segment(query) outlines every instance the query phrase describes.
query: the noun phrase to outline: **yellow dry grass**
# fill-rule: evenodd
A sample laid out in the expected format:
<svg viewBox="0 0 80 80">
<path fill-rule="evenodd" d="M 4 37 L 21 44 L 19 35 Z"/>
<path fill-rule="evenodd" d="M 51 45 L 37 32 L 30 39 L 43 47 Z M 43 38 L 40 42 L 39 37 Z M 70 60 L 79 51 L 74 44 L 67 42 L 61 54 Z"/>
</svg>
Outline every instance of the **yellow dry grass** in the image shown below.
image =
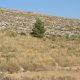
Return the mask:
<svg viewBox="0 0 80 80">
<path fill-rule="evenodd" d="M 9 78 L 8 79 L 14 80 L 12 79 L 17 80 L 15 79 L 20 80 L 34 80 L 32 79 L 37 80 L 46 80 L 44 79 L 53 80 L 80 80 L 80 72 L 70 71 L 41 71 L 37 72 L 25 72 L 19 73 L 9 74 L 5 76 Z"/>
<path fill-rule="evenodd" d="M 80 65 L 80 41 L 78 40 L 64 40 L 66 39 L 60 40 L 54 40 L 54 41 L 47 39 L 43 38 L 45 39 L 38 39 L 34 37 L 33 37 L 30 35 L 25 35 L 27 36 L 23 35 L 23 36 L 19 34 L 18 33 L 16 37 L 12 36 L 12 37 L 7 34 L 8 33 L 10 32 L 3 31 L 1 32 L 0 33 L 0 70 L 3 71 L 15 72 L 20 70 L 20 68 L 24 68 L 25 71 L 29 70 L 32 71 L 44 71 L 48 70 L 46 71 L 54 70 L 56 67 L 57 66 L 56 64 L 57 62 L 58 66 L 60 66 L 64 67 L 69 66 Z"/>
</svg>

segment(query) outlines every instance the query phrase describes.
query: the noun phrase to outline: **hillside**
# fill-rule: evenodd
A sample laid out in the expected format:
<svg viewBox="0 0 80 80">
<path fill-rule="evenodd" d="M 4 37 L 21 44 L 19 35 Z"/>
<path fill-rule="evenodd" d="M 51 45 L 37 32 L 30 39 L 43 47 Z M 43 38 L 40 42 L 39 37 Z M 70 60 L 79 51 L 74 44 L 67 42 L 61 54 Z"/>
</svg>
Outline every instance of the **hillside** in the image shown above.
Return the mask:
<svg viewBox="0 0 80 80">
<path fill-rule="evenodd" d="M 55 79 L 50 78 L 49 80 L 78 80 L 71 77 L 76 77 L 80 80 L 79 74 L 80 72 L 80 20 L 78 19 L 71 19 L 59 17 L 55 17 L 44 15 L 39 14 L 30 12 L 23 12 L 15 11 L 4 9 L 0 9 L 0 74 L 3 73 L 10 73 L 6 76 L 13 76 L 13 77 L 14 78 L 14 76 L 18 77 L 19 73 L 21 77 L 21 73 L 24 75 L 28 74 L 28 73 L 32 75 L 35 73 L 36 77 L 41 78 L 40 77 L 42 73 L 46 73 L 46 74 L 43 75 L 48 76 L 47 75 L 51 77 L 53 74 L 55 78 L 55 75 L 59 77 Z M 40 18 L 45 24 L 46 33 L 45 31 L 45 37 L 41 38 L 41 39 L 34 37 L 29 34 L 30 33 L 37 18 Z M 2 80 L 26 80 L 27 77 L 23 79 L 23 76 L 22 79 L 10 79 L 7 78 Z M 27 34 L 26 35 L 22 35 L 19 33 L 23 32 Z M 38 76 L 37 75 L 37 73 L 39 74 L 40 76 Z M 65 78 L 63 78 L 67 76 L 69 77 Z M 72 73 L 73 73 L 75 74 L 73 76 Z M 32 79 L 27 79 L 30 80 L 34 80 Z M 40 80 L 38 79 L 37 79 L 35 80 Z M 10 74 L 13 73 L 15 74 Z M 42 80 L 45 78 L 43 77 L 43 79 Z M 75 73 L 73 72 L 77 72 Z M 48 73 L 49 72 L 51 73 Z"/>
<path fill-rule="evenodd" d="M 37 18 L 40 18 L 45 24 L 46 31 L 45 35 L 50 36 L 48 35 L 57 36 L 64 36 L 68 35 L 68 36 L 73 38 L 73 37 L 77 38 L 80 37 L 80 20 L 78 19 L 71 19 L 59 17 L 57 17 L 53 16 L 55 17 L 44 15 L 39 14 L 30 12 L 25 12 L 13 11 L 5 9 L 2 9 L 1 7 L 0 12 L 0 29 L 9 28 L 14 30 L 20 32 L 30 33 L 34 22 L 35 22 Z"/>
<path fill-rule="evenodd" d="M 35 80 L 39 80 L 42 75 L 41 76 L 43 70 L 44 74 L 42 78 L 43 80 L 45 76 L 45 79 L 48 78 L 45 73 L 48 73 L 49 78 L 51 79 L 48 80 L 53 80 L 52 78 L 54 77 L 58 77 L 54 80 L 63 80 L 65 78 L 67 80 L 78 80 L 76 79 L 72 79 L 75 77 L 80 79 L 79 75 L 80 71 L 80 40 L 64 40 L 66 39 L 60 40 L 55 40 L 53 41 L 48 39 L 42 38 L 44 39 L 38 39 L 29 35 L 22 35 L 18 34 L 15 36 L 11 35 L 12 32 L 10 31 L 1 31 L 0 34 L 0 74 L 4 73 L 4 76 L 7 76 L 7 78 L 3 79 L 4 80 L 16 80 L 18 76 L 18 80 L 25 80 L 35 73 L 36 77 L 35 75 L 34 77 L 29 79 L 30 80 L 34 80 L 32 79 L 38 78 Z M 9 78 L 8 75 L 8 73 L 15 73 L 16 71 L 16 76 L 15 74 L 9 75 Z M 60 76 L 63 79 L 56 79 Z M 50 72 L 50 75 L 49 72 L 45 72 L 46 71 L 52 71 L 54 72 Z M 54 74 L 57 72 L 55 72 L 56 70 L 59 75 Z M 40 77 L 38 77 L 36 72 L 38 72 L 38 73 Z M 30 73 L 23 73 L 21 72 L 28 72 Z M 21 77 L 21 73 L 22 73 L 22 76 L 24 77 Z M 73 75 L 72 73 L 75 73 L 73 77 Z M 11 79 L 10 76 L 11 76 L 13 77 Z M 26 74 L 30 74 L 30 76 L 28 75 Z M 52 75 L 53 73 L 53 77 Z"/>
</svg>

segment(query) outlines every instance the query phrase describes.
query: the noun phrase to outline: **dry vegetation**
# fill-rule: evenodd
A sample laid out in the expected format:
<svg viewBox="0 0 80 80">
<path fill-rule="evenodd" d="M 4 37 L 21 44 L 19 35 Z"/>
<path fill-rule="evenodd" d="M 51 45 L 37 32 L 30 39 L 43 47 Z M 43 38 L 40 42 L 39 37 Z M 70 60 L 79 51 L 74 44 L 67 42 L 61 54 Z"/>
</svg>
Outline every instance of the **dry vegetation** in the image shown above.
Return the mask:
<svg viewBox="0 0 80 80">
<path fill-rule="evenodd" d="M 80 72 L 72 72 L 68 71 L 70 72 L 65 71 L 61 71 L 60 73 L 60 71 L 56 71 L 52 72 L 53 71 L 46 71 L 48 72 L 44 71 L 46 72 L 42 71 L 44 72 L 30 72 L 18 73 L 10 74 L 6 75 L 6 73 L 3 79 L 2 77 L 2 80 L 80 80 L 80 74 L 79 76 Z"/>
<path fill-rule="evenodd" d="M 23 68 L 25 72 L 26 71 L 46 71 L 58 69 L 62 69 L 62 68 L 64 69 L 68 67 L 70 68 L 67 70 L 72 70 L 72 68 L 77 67 L 75 70 L 80 70 L 80 40 L 67 40 L 64 38 L 60 40 L 59 38 L 55 40 L 55 39 L 53 40 L 45 38 L 41 39 L 39 39 L 35 38 L 30 35 L 21 35 L 11 31 L 1 31 L 0 34 L 0 71 L 3 71 L 16 72 L 20 70 L 20 68 Z"/>
<path fill-rule="evenodd" d="M 18 33 L 22 32 L 26 33 L 30 33 L 32 30 L 33 25 L 35 22 L 37 18 L 39 18 L 44 22 L 46 31 L 45 34 L 46 36 L 50 36 L 50 35 L 54 36 L 58 35 L 56 36 L 67 36 L 65 35 L 69 36 L 69 37 L 74 39 L 74 37 L 76 38 L 80 38 L 80 19 L 72 19 L 60 17 L 53 16 L 53 17 L 51 16 L 43 15 L 35 13 L 29 12 L 23 12 L 15 11 L 4 9 L 0 9 L 0 29 L 10 28 L 11 29 L 18 32 Z"/>
<path fill-rule="evenodd" d="M 29 12 L 28 13 L 24 12 L 11 11 L 9 10 L 0 9 L 0 80 L 47 80 L 80 80 L 79 73 L 80 75 L 80 20 L 76 19 L 69 19 L 57 17 L 51 17 L 33 13 Z M 38 17 L 44 21 L 45 23 L 46 32 L 44 38 L 40 39 L 33 37 L 29 34 L 26 34 L 31 32 L 32 26 L 35 21 L 36 17 L 37 19 Z M 14 74 L 11 74 L 12 73 Z"/>
</svg>

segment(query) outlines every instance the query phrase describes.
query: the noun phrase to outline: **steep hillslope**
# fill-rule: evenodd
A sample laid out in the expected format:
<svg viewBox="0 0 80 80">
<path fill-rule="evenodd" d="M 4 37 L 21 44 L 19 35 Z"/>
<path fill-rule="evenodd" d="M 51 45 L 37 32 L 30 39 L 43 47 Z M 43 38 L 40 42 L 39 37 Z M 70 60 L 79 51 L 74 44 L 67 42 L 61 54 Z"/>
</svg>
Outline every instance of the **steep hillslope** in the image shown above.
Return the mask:
<svg viewBox="0 0 80 80">
<path fill-rule="evenodd" d="M 30 33 L 32 28 L 33 24 L 37 18 L 40 18 L 45 24 L 46 31 L 45 35 L 49 35 L 56 36 L 54 35 L 61 36 L 65 36 L 63 35 L 67 36 L 66 35 L 70 37 L 72 36 L 73 37 L 80 37 L 80 20 L 78 19 L 71 19 L 59 17 L 55 17 L 43 15 L 35 13 L 27 12 L 23 12 L 13 11 L 5 9 L 0 9 L 0 29 L 9 28 L 10 28 L 16 31 L 21 32 L 22 32 L 22 31 L 26 33 Z"/>
</svg>

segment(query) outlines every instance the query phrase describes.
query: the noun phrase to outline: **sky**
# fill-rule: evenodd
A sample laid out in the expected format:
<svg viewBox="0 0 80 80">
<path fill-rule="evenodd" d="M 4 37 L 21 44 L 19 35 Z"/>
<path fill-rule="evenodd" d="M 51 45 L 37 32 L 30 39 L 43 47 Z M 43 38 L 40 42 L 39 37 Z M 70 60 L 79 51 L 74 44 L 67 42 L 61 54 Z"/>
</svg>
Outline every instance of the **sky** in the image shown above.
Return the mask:
<svg viewBox="0 0 80 80">
<path fill-rule="evenodd" d="M 5 8 L 13 10 L 25 11 L 39 13 L 45 14 L 53 16 L 58 16 L 72 18 L 79 18 L 80 20 L 80 0 L 0 0 L 0 8 Z"/>
</svg>

